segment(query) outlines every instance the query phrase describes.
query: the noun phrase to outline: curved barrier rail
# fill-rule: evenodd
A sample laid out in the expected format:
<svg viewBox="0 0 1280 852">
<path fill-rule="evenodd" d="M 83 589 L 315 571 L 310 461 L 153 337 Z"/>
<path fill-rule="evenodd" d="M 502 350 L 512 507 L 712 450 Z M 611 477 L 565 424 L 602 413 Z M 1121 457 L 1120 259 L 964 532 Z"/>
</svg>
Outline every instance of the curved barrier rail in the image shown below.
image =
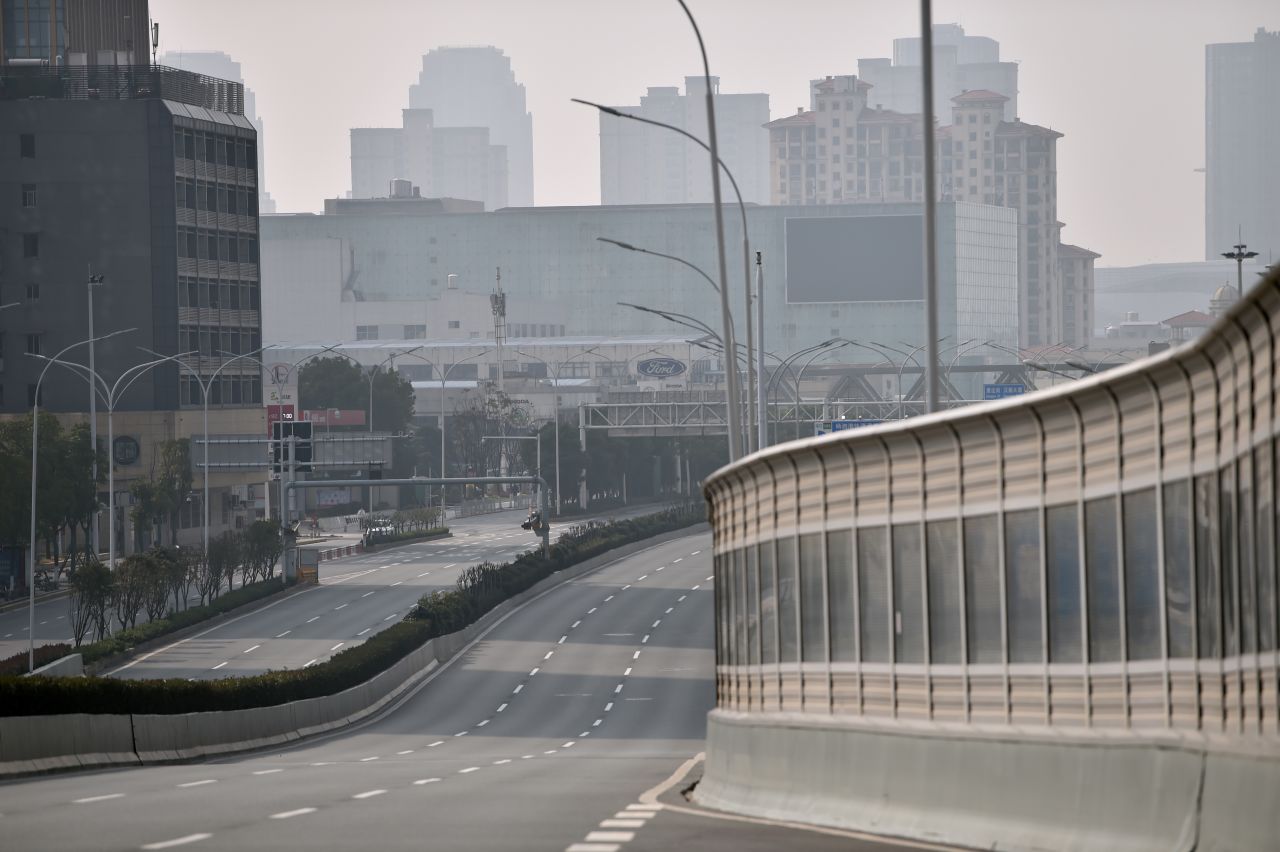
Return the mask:
<svg viewBox="0 0 1280 852">
<path fill-rule="evenodd" d="M 778 446 L 718 471 L 704 486 L 712 507 L 717 575 L 717 705 L 709 744 L 707 796 L 733 807 L 760 791 L 716 775 L 716 732 L 775 723 L 793 731 L 834 725 L 889 734 L 920 730 L 954 736 L 1117 744 L 1145 743 L 1271 760 L 1262 776 L 1280 801 L 1280 709 L 1277 572 L 1280 357 L 1280 277 L 1273 273 L 1196 342 L 1122 369 L 1031 396 Z M 900 818 L 889 830 L 921 836 Z M 961 835 L 982 846 L 993 834 Z"/>
</svg>

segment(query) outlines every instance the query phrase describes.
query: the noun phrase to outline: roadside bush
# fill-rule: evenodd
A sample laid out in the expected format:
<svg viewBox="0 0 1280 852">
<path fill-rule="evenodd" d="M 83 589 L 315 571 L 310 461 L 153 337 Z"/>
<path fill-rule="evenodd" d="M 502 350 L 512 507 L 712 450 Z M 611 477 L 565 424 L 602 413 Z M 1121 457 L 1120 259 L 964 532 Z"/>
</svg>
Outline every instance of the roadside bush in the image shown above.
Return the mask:
<svg viewBox="0 0 1280 852">
<path fill-rule="evenodd" d="M 73 652 L 71 646 L 65 643 L 47 645 L 37 646 L 34 653 L 35 668 L 38 668 Z M 0 659 L 0 676 L 19 675 L 25 674 L 28 670 L 28 663 L 29 651 L 24 651 L 7 658 Z"/>
<path fill-rule="evenodd" d="M 401 543 L 440 535 L 448 532 L 448 527 L 437 527 L 436 528 L 409 530 L 388 533 L 370 532 L 365 536 L 365 547 L 371 547 L 384 546 L 390 544 Z"/>
<path fill-rule="evenodd" d="M 553 545 L 547 558 L 530 552 L 505 565 L 486 563 L 464 571 L 455 589 L 425 597 L 406 619 L 323 663 L 303 669 L 267 672 L 253 677 L 201 681 L 88 678 L 0 677 L 0 715 L 49 715 L 85 711 L 112 714 L 172 714 L 262 707 L 332 694 L 359 684 L 385 670 L 430 639 L 462 629 L 501 602 L 560 570 L 621 545 L 699 522 L 706 517 L 701 503 L 617 523 L 583 528 Z M 193 617 L 190 621 L 153 635 L 141 635 L 153 626 L 149 623 L 84 649 L 86 664 L 92 661 L 87 651 L 105 646 L 95 660 L 193 622 L 199 606 L 166 621 Z M 246 586 L 216 598 L 211 607 L 228 608 L 244 603 L 241 594 L 271 594 L 263 586 L 280 587 L 270 581 Z"/>
</svg>

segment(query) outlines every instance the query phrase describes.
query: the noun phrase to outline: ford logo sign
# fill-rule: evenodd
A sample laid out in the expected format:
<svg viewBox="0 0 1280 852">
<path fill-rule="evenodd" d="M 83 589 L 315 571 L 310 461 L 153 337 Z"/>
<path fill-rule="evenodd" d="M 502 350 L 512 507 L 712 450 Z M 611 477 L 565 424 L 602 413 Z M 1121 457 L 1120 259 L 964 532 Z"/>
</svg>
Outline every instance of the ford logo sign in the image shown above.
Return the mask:
<svg viewBox="0 0 1280 852">
<path fill-rule="evenodd" d="M 683 374 L 687 368 L 683 362 L 670 358 L 653 358 L 638 362 L 636 368 L 638 373 L 642 376 L 657 378 L 668 378 Z"/>
</svg>

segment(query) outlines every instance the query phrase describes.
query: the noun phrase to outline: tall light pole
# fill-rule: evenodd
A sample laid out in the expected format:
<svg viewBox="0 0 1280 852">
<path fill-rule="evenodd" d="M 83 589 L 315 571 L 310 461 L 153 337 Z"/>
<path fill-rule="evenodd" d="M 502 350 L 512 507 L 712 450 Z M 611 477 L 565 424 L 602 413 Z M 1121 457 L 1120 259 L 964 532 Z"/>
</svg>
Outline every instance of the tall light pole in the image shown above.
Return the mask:
<svg viewBox="0 0 1280 852">
<path fill-rule="evenodd" d="M 922 116 L 923 155 L 924 163 L 924 234 L 926 266 L 925 284 L 926 340 L 928 362 L 926 372 L 927 412 L 937 411 L 939 406 L 940 388 L 938 371 L 939 359 L 939 330 L 937 281 L 938 265 L 936 239 L 936 176 L 934 114 L 933 48 L 931 0 L 921 0 Z"/>
<path fill-rule="evenodd" d="M 697 23 L 684 0 L 677 0 L 687 17 L 697 39 L 704 67 L 704 79 L 708 132 L 708 148 L 710 162 L 719 269 L 719 291 L 722 320 L 722 337 L 726 351 L 730 353 L 727 380 L 729 451 L 729 462 L 737 461 L 741 454 L 740 416 L 738 378 L 735 358 L 736 348 L 728 293 L 727 268 L 723 218 L 718 147 L 711 76 L 704 43 Z"/>
<path fill-rule="evenodd" d="M 35 555 L 37 547 L 36 527 L 37 509 L 38 455 L 38 434 L 40 395 L 40 388 L 50 366 L 65 353 L 76 347 L 97 341 L 83 340 L 69 345 L 58 352 L 53 359 L 48 359 L 37 380 L 34 393 L 32 411 L 32 438 L 30 519 L 28 553 L 29 617 L 29 671 L 34 671 L 35 581 Z M 97 339 L 105 339 L 137 330 L 130 328 L 109 333 Z"/>
<path fill-rule="evenodd" d="M 801 385 L 804 372 L 813 362 L 818 357 L 827 355 L 839 349 L 849 346 L 851 342 L 841 340 L 829 346 L 823 347 L 812 353 L 796 374 L 795 390 L 796 388 L 794 419 L 796 425 L 795 434 L 797 439 L 799 437 L 800 409 L 802 403 L 801 396 Z M 826 399 L 824 394 L 824 408 Z"/>
<path fill-rule="evenodd" d="M 95 508 L 93 513 L 91 533 L 95 560 L 100 552 L 100 512 L 97 500 L 97 452 L 98 448 L 97 433 L 97 411 L 96 404 L 97 394 L 92 380 L 89 380 L 89 391 L 90 432 L 92 452 L 92 471 L 95 493 Z M 96 372 L 94 336 L 94 288 L 105 284 L 105 276 L 101 274 L 93 274 L 90 269 L 86 285 L 88 306 L 88 334 L 90 341 L 88 348 L 90 372 Z"/>
<path fill-rule="evenodd" d="M 1255 251 L 1248 251 L 1241 237 L 1240 242 L 1233 246 L 1233 251 L 1222 253 L 1223 257 L 1237 262 L 1238 276 L 1237 297 L 1244 297 L 1242 269 L 1244 260 L 1256 257 L 1258 253 Z"/>
<path fill-rule="evenodd" d="M 743 198 L 735 178 L 724 162 L 716 156 L 716 161 L 729 180 L 735 194 L 741 218 L 744 286 L 745 321 L 747 338 L 746 347 L 748 362 L 748 419 L 754 424 L 758 418 L 757 373 L 754 351 L 756 347 L 755 335 L 753 331 L 752 308 L 750 250 L 747 215 Z M 604 114 L 663 128 L 682 135 L 710 153 L 710 145 L 682 128 L 656 120 L 631 114 L 610 107 L 575 98 L 571 101 L 593 107 Z M 754 430 L 749 425 L 747 439 L 749 448 L 753 451 L 759 448 Z M 759 255 L 757 251 L 757 267 L 759 264 Z M 763 346 L 763 338 L 758 345 Z"/>
</svg>

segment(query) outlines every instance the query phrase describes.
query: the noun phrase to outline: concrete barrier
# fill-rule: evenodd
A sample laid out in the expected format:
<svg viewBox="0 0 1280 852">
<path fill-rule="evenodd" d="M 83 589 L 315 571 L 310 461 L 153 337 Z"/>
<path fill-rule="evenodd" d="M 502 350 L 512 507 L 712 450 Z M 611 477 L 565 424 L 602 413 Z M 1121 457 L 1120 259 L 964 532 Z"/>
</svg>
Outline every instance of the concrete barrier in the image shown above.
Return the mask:
<svg viewBox="0 0 1280 852">
<path fill-rule="evenodd" d="M 991 734 L 925 724 L 885 726 L 797 714 L 743 714 L 717 710 L 709 715 L 705 773 L 693 796 L 699 804 L 722 810 L 958 846 L 1004 850 L 1084 852 L 1103 848 L 1120 852 L 1169 852 L 1173 850 L 1239 850 L 1272 848 L 1280 834 L 1280 754 L 1262 744 L 1251 754 L 1224 753 L 1206 738 L 1141 738 L 1128 731 L 1100 732 L 1094 737 L 1042 735 L 1024 729 Z"/>
<path fill-rule="evenodd" d="M 76 653 L 67 655 L 44 665 L 27 674 L 26 676 L 71 677 L 83 676 L 84 671 L 83 658 L 81 654 Z"/>
<path fill-rule="evenodd" d="M 705 523 L 620 547 L 556 573 L 506 601 L 463 630 L 428 641 L 371 679 L 335 694 L 261 708 L 181 714 L 17 716 L 0 717 L 0 777 L 97 766 L 173 762 L 276 746 L 357 723 L 379 712 L 400 698 L 514 609 L 553 588 L 655 544 L 706 530 Z"/>
</svg>

